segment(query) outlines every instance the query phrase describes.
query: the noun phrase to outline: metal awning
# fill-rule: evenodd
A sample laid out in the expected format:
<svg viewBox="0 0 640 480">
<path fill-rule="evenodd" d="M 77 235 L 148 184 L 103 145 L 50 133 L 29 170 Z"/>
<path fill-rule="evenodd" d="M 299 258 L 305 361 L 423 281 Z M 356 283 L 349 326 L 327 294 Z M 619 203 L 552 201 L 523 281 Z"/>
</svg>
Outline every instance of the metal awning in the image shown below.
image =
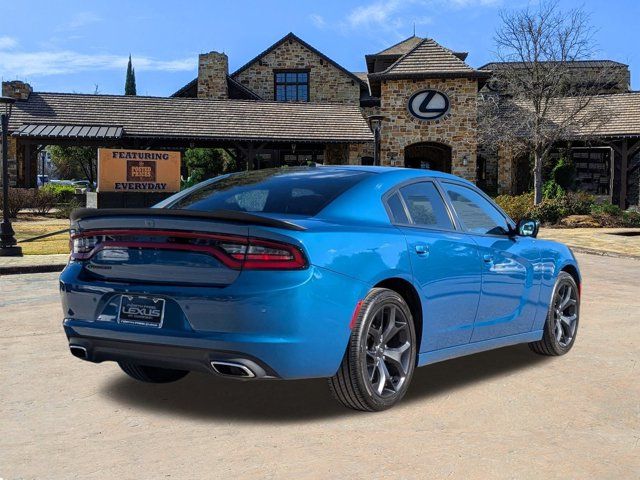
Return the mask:
<svg viewBox="0 0 640 480">
<path fill-rule="evenodd" d="M 96 139 L 118 139 L 122 137 L 123 131 L 123 126 L 91 125 L 67 125 L 45 124 L 25 124 L 12 134 L 17 137 L 36 138 L 73 138 Z"/>
</svg>

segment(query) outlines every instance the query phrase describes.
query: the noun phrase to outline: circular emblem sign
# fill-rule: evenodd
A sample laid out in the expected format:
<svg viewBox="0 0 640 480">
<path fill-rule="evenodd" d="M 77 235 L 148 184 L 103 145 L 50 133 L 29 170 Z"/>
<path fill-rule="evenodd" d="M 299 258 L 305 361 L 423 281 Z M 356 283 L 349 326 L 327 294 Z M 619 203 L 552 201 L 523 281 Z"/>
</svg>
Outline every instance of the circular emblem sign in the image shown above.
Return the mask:
<svg viewBox="0 0 640 480">
<path fill-rule="evenodd" d="M 434 90 L 422 90 L 412 95 L 408 103 L 408 111 L 415 117 L 422 120 L 434 120 L 442 117 L 448 112 L 450 105 L 449 99 L 444 93 Z"/>
</svg>

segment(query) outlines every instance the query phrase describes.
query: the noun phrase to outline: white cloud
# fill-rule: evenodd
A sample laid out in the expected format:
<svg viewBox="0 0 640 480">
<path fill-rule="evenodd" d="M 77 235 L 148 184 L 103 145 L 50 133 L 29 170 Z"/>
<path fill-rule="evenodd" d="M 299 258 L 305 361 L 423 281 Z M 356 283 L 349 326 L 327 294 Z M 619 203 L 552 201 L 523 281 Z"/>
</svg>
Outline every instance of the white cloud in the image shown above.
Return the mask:
<svg viewBox="0 0 640 480">
<path fill-rule="evenodd" d="M 129 55 L 124 56 L 108 54 L 100 54 L 94 55 L 65 50 L 63 51 L 12 52 L 4 52 L 0 57 L 0 69 L 5 77 L 17 77 L 55 75 L 76 73 L 85 71 L 102 70 L 125 70 Z M 197 65 L 196 56 L 187 58 L 171 60 L 161 60 L 145 57 L 133 57 L 133 63 L 136 71 L 162 71 L 173 72 L 194 70 Z"/>
<path fill-rule="evenodd" d="M 101 21 L 101 18 L 96 14 L 92 12 L 79 12 L 72 16 L 68 22 L 65 27 L 71 29 L 78 29 L 89 25 Z"/>
<path fill-rule="evenodd" d="M 385 1 L 379 0 L 374 3 L 357 7 L 347 16 L 347 23 L 352 27 L 368 26 L 378 24 L 385 24 L 391 20 L 391 16 L 399 9 L 402 3 L 398 0 L 389 0 Z"/>
<path fill-rule="evenodd" d="M 0 50 L 4 50 L 14 48 L 17 44 L 17 40 L 14 38 L 7 36 L 1 36 L 0 39 Z"/>
<path fill-rule="evenodd" d="M 316 27 L 321 29 L 325 27 L 326 23 L 324 17 L 318 14 L 314 13 L 309 16 L 312 22 Z"/>
</svg>

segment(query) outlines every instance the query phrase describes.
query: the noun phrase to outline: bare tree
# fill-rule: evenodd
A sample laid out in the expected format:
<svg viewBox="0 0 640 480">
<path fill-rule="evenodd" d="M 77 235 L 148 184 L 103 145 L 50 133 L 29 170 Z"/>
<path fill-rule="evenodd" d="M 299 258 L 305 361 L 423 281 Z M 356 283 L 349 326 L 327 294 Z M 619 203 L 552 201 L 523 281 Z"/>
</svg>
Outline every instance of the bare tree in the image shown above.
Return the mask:
<svg viewBox="0 0 640 480">
<path fill-rule="evenodd" d="M 534 157 L 533 176 L 536 205 L 542 201 L 543 165 L 555 145 L 560 141 L 575 138 L 588 138 L 606 119 L 602 111 L 591 107 L 594 97 L 610 88 L 611 72 L 605 64 L 595 64 L 591 69 L 576 69 L 575 61 L 591 58 L 594 52 L 593 31 L 589 23 L 589 17 L 582 8 L 560 12 L 557 0 L 542 0 L 535 9 L 501 12 L 502 24 L 495 36 L 496 54 L 500 62 L 489 85 L 490 93 L 483 95 L 480 104 L 480 137 L 484 144 L 508 147 L 513 154 L 528 152 Z"/>
</svg>

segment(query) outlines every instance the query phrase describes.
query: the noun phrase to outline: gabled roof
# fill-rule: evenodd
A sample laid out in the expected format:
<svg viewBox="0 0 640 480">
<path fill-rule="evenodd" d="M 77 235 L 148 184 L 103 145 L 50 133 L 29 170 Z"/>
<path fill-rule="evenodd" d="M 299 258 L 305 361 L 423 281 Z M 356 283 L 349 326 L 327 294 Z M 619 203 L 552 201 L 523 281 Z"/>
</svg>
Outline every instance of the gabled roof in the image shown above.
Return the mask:
<svg viewBox="0 0 640 480">
<path fill-rule="evenodd" d="M 229 75 L 232 77 L 236 77 L 236 76 L 266 55 L 276 49 L 287 41 L 292 41 L 298 43 L 341 71 L 358 83 L 364 85 L 361 79 L 315 48 L 301 39 L 291 32 L 272 45 L 235 71 Z"/>
<path fill-rule="evenodd" d="M 49 93 L 33 92 L 27 100 L 15 102 L 10 120 L 10 131 L 33 138 L 44 135 L 67 133 L 65 127 L 88 127 L 98 134 L 103 133 L 124 138 L 157 138 L 178 140 L 239 141 L 284 141 L 330 143 L 353 143 L 373 141 L 373 135 L 358 106 L 352 105 L 244 100 L 219 100 L 173 97 L 158 97 Z"/>
<path fill-rule="evenodd" d="M 432 39 L 423 39 L 384 71 L 378 73 L 370 74 L 371 77 L 390 78 L 413 78 L 446 77 L 476 77 L 483 78 L 489 76 L 491 72 L 475 70 L 464 62 L 452 51 L 440 45 Z"/>
</svg>

